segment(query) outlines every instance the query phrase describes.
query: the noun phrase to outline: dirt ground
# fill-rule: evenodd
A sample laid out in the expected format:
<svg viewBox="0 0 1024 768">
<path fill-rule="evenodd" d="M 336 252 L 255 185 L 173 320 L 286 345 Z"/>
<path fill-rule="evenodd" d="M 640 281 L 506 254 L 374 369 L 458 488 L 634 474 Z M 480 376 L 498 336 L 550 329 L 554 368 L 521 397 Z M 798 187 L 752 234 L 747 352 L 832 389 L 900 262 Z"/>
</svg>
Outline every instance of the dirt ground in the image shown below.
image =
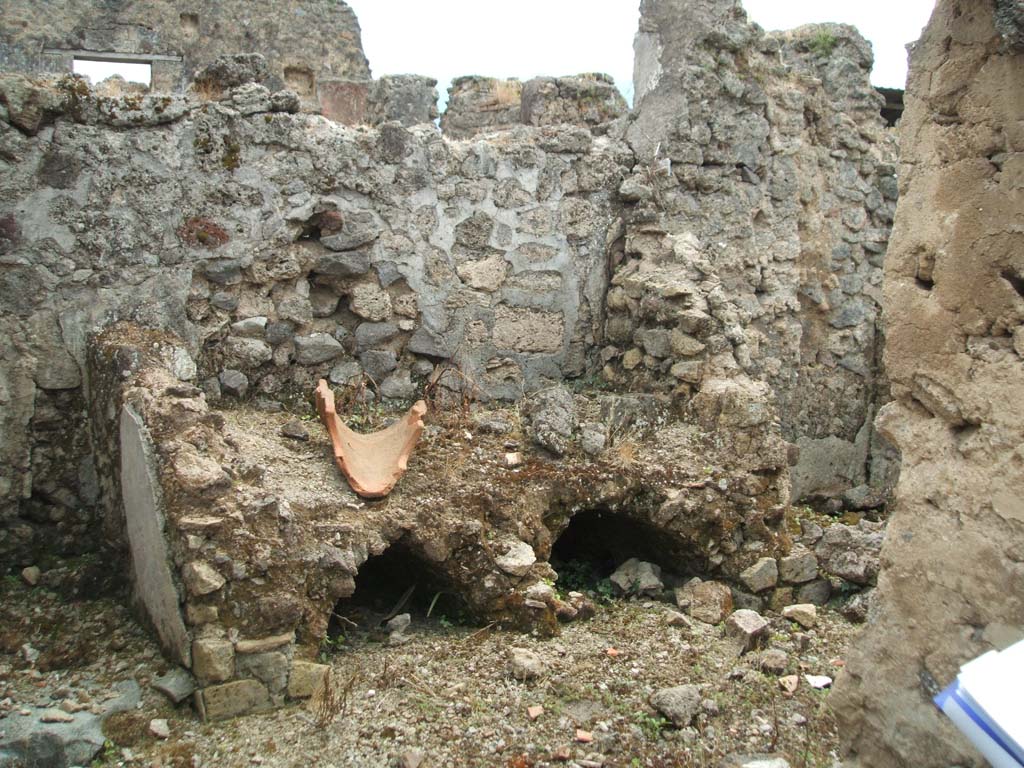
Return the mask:
<svg viewBox="0 0 1024 768">
<path fill-rule="evenodd" d="M 836 676 L 855 626 L 828 607 L 819 608 L 818 625 L 808 630 L 772 614 L 769 648 L 782 650 L 784 669 L 765 670 L 761 651 L 739 656 L 722 629 L 690 618 L 683 627 L 668 601 L 610 598 L 599 588 L 591 593 L 598 607 L 594 618 L 565 625 L 560 636 L 550 639 L 458 624 L 443 615 L 414 616 L 405 644 L 393 645 L 382 630 L 350 630 L 322 648 L 321 659 L 331 662 L 337 700 L 325 717 L 322 700 L 221 723 L 201 724 L 188 701 L 176 708 L 149 684 L 169 667 L 149 635 L 131 618 L 123 596 L 71 603 L 53 592 L 8 577 L 0 587 L 0 732 L 7 718 L 23 717 L 29 706 L 91 707 L 111 696 L 120 680 L 137 680 L 144 694 L 136 710 L 110 716 L 103 728 L 108 741 L 93 766 L 324 766 L 508 766 L 515 768 L 570 765 L 620 767 L 716 766 L 722 757 L 737 753 L 774 753 L 796 767 L 834 765 L 838 738 L 827 707 L 828 691 L 812 688 L 803 675 Z M 655 690 L 686 684 L 700 686 L 700 710 L 691 726 L 676 728 L 649 704 Z M 512 647 L 529 649 L 539 655 L 543 672 L 525 683 L 512 678 L 509 661 Z M 162 740 L 149 733 L 151 719 L 167 718 L 170 736 Z M 791 695 L 780 685 L 780 675 L 798 675 L 799 685 Z"/>
</svg>

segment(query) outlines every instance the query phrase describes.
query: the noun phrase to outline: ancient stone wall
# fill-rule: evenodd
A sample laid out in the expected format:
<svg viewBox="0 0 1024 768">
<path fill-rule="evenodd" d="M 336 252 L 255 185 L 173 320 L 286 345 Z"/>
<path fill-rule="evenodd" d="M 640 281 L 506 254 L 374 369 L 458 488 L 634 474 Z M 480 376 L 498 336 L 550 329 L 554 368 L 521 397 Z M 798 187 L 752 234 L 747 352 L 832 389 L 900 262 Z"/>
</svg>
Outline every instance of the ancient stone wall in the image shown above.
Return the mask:
<svg viewBox="0 0 1024 768">
<path fill-rule="evenodd" d="M 597 73 L 561 77 L 537 77 L 523 83 L 516 79 L 485 78 L 476 76 L 457 78 L 449 89 L 448 105 L 440 120 L 443 133 L 450 138 L 468 138 L 481 133 L 504 129 L 518 125 L 546 126 L 571 124 L 585 126 L 599 134 L 607 131 L 610 124 L 627 112 L 626 102 L 609 76 Z"/>
<path fill-rule="evenodd" d="M 362 82 L 342 106 L 380 126 L 348 127 L 320 116 L 300 115 L 294 90 L 279 90 L 257 55 L 215 60 L 204 72 L 206 87 L 175 94 L 102 96 L 70 76 L 46 84 L 9 74 L 0 79 L 0 124 L 5 172 L 0 179 L 1 330 L 0 365 L 0 551 L 25 566 L 47 552 L 67 554 L 97 546 L 92 531 L 100 495 L 94 441 L 110 441 L 85 429 L 92 394 L 84 370 L 88 335 L 122 318 L 174 332 L 186 341 L 207 398 L 251 399 L 262 407 L 306 393 L 319 376 L 341 385 L 367 374 L 384 398 L 409 399 L 430 383 L 479 398 L 513 400 L 550 383 L 574 378 L 673 396 L 679 410 L 703 397 L 755 402 L 758 418 L 778 419 L 780 434 L 803 449 L 794 473 L 796 495 L 845 496 L 847 506 L 876 506 L 890 476 L 888 456 L 871 429 L 874 406 L 887 395 L 878 359 L 877 299 L 896 186 L 877 96 L 868 84 L 870 49 L 853 29 L 832 25 L 767 36 L 725 0 L 693 6 L 665 1 L 645 3 L 638 49 L 637 113 L 617 118 L 622 100 L 606 77 L 537 78 L 515 94 L 522 124 L 487 137 L 451 141 L 433 127 L 433 80 L 409 75 Z M 487 123 L 468 119 L 467 134 Z"/>
<path fill-rule="evenodd" d="M 339 384 L 367 372 L 387 397 L 412 397 L 442 361 L 454 360 L 462 371 L 443 382 L 457 389 L 465 382 L 479 398 L 517 398 L 545 382 L 585 374 L 601 336 L 609 234 L 618 216 L 613 189 L 633 160 L 626 145 L 582 128 L 521 128 L 496 142 L 447 143 L 430 124 L 410 131 L 391 121 L 378 130 L 347 128 L 318 116 L 289 114 L 290 104 L 256 83 L 240 85 L 216 103 L 183 96 L 96 97 L 70 77 L 51 89 L 9 75 L 4 81 L 2 123 L 5 171 L 0 186 L 2 230 L 2 468 L 3 528 L 0 547 L 9 562 L 28 564 L 44 550 L 68 553 L 96 543 L 87 535 L 97 494 L 85 418 L 90 384 L 83 377 L 87 334 L 121 318 L 176 332 L 190 343 L 208 394 L 273 399 L 309 390 L 319 375 Z"/>
<path fill-rule="evenodd" d="M 905 111 L 901 126 L 900 200 L 885 275 L 886 362 L 894 400 L 881 410 L 879 427 L 902 451 L 902 466 L 884 550 L 875 605 L 866 632 L 855 644 L 833 700 L 853 765 L 916 767 L 985 764 L 953 726 L 934 708 L 930 699 L 954 678 L 961 664 L 993 648 L 1001 648 L 1024 637 L 1024 599 L 1019 588 L 1024 576 L 1024 510 L 1022 506 L 1024 418 L 1018 404 L 1024 395 L 1024 230 L 1024 106 L 1021 85 L 1024 80 L 1024 10 L 1019 2 L 965 2 L 942 0 L 912 53 Z"/>
<path fill-rule="evenodd" d="M 154 91 L 179 92 L 191 81 L 194 74 L 223 54 L 261 52 L 268 61 L 271 87 L 292 89 L 311 107 L 318 103 L 317 91 L 320 84 L 338 80 L 369 80 L 369 67 L 362 50 L 358 21 L 349 7 L 339 0 L 293 0 L 271 3 L 255 3 L 239 0 L 211 3 L 146 0 L 99 3 L 77 0 L 47 0 L 40 2 L 5 0 L 0 6 L 4 22 L 0 30 L 0 71 L 34 74 L 59 74 L 71 71 L 74 57 L 101 57 L 151 62 Z"/>
<path fill-rule="evenodd" d="M 894 148 L 879 113 L 881 99 L 870 85 L 871 47 L 852 27 L 829 24 L 770 34 L 749 23 L 736 0 L 693 3 L 676 0 L 646 0 L 636 41 L 635 106 L 627 137 L 638 161 L 618 192 L 631 205 L 615 258 L 608 300 L 606 375 L 615 382 L 648 388 L 694 392 L 704 378 L 739 371 L 769 384 L 777 404 L 784 436 L 801 447 L 801 458 L 794 470 L 794 497 L 836 497 L 853 487 L 847 505 L 873 505 L 891 482 L 891 454 L 877 442 L 872 426 L 876 403 L 886 396 L 879 356 L 882 339 L 878 318 L 884 254 L 895 203 Z"/>
</svg>

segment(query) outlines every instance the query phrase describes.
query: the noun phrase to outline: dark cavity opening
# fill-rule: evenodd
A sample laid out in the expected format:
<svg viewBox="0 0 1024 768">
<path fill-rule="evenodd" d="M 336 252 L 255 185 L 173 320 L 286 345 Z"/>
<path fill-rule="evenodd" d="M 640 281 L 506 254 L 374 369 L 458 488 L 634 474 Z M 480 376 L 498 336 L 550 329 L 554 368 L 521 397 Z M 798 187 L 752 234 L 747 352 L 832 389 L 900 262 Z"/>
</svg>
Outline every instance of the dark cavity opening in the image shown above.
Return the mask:
<svg viewBox="0 0 1024 768">
<path fill-rule="evenodd" d="M 1014 270 L 1008 268 L 1003 270 L 1001 273 L 1001 277 L 1008 282 L 1021 297 L 1024 297 L 1024 278 Z"/>
<path fill-rule="evenodd" d="M 881 109 L 881 115 L 885 120 L 889 127 L 895 127 L 902 115 L 904 110 L 904 89 L 880 87 L 876 89 L 886 100 Z"/>
<path fill-rule="evenodd" d="M 303 223 L 298 239 L 319 241 L 321 237 L 337 233 L 343 225 L 343 219 L 340 213 L 333 211 L 325 211 L 314 215 Z"/>
<path fill-rule="evenodd" d="M 404 542 L 398 541 L 378 556 L 371 557 L 360 567 L 355 580 L 355 590 L 351 596 L 338 601 L 329 623 L 328 635 L 333 639 L 356 633 L 384 634 L 383 626 L 393 616 L 405 613 L 411 614 L 414 626 L 428 621 L 442 625 L 472 623 L 471 611 L 454 586 L 437 567 L 415 553 Z"/>
<path fill-rule="evenodd" d="M 646 522 L 623 513 L 600 509 L 582 511 L 573 516 L 566 528 L 553 545 L 550 563 L 559 576 L 557 584 L 560 590 L 597 591 L 601 593 L 607 592 L 607 579 L 623 563 L 633 557 L 662 567 L 662 581 L 669 587 L 679 577 L 688 576 L 705 570 L 703 561 L 669 535 Z"/>
</svg>

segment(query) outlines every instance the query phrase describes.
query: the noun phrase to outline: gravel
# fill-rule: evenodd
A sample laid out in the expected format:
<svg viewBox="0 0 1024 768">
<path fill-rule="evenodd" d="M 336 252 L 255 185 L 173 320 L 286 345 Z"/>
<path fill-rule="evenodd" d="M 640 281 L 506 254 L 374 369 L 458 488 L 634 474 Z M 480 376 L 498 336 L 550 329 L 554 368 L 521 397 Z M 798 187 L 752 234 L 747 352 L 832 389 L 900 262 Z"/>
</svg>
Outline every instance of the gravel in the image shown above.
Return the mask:
<svg viewBox="0 0 1024 768">
<path fill-rule="evenodd" d="M 312 707 L 296 706 L 216 724 L 201 724 L 187 701 L 176 707 L 150 684 L 172 670 L 150 637 L 129 617 L 126 596 L 68 604 L 48 590 L 8 579 L 0 589 L 0 727 L 27 707 L 60 708 L 60 701 L 90 707 L 116 694 L 116 685 L 135 679 L 144 692 L 138 709 L 110 717 L 103 727 L 109 743 L 96 765 L 123 766 L 309 766 L 393 766 L 416 754 L 428 766 L 504 766 L 593 765 L 714 765 L 728 754 L 775 753 L 800 765 L 832 765 L 838 738 L 824 704 L 829 692 L 815 689 L 801 676 L 794 694 L 786 696 L 775 673 L 763 671 L 757 653 L 739 657 L 721 627 L 697 621 L 682 623 L 668 604 L 644 599 L 600 601 L 594 618 L 565 625 L 560 636 L 545 641 L 531 635 L 455 625 L 413 614 L 403 645 L 388 644 L 386 631 L 351 635 L 328 656 L 336 680 L 352 684 L 345 712 L 328 725 L 319 726 Z M 834 609 L 822 608 L 811 631 L 769 612 L 771 646 L 787 654 L 791 667 L 811 676 L 836 676 L 853 627 Z M 694 685 L 702 702 L 689 727 L 675 727 L 649 703 L 658 690 Z M 544 661 L 544 674 L 531 680 L 517 681 L 508 670 L 511 648 L 523 648 Z M 168 738 L 153 736 L 150 722 L 166 719 Z M 40 653 L 30 665 L 19 651 L 27 643 Z M 577 731 L 591 735 L 592 741 L 579 741 Z"/>
</svg>

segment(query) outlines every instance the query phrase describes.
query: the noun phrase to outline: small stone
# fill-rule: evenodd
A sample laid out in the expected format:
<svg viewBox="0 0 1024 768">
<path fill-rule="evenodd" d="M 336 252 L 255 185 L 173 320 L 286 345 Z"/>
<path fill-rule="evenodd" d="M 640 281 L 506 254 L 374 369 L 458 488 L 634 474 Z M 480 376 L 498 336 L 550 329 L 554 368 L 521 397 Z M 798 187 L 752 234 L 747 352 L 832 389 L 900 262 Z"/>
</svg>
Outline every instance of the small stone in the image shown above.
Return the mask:
<svg viewBox="0 0 1024 768">
<path fill-rule="evenodd" d="M 748 609 L 760 612 L 764 609 L 765 600 L 761 597 L 749 593 L 734 587 L 732 590 L 733 606 L 734 609 Z"/>
<path fill-rule="evenodd" d="M 732 613 L 726 621 L 726 634 L 739 642 L 741 654 L 754 649 L 766 639 L 769 631 L 769 622 L 756 612 L 748 609 L 741 609 Z"/>
<path fill-rule="evenodd" d="M 173 465 L 174 477 L 182 490 L 206 498 L 216 498 L 228 490 L 232 483 L 231 477 L 225 472 L 219 463 L 210 456 L 202 455 L 189 443 L 184 443 L 174 455 Z"/>
<path fill-rule="evenodd" d="M 813 521 L 807 520 L 800 520 L 801 538 L 807 543 L 812 545 L 817 543 L 823 537 L 824 531 L 822 527 Z"/>
<path fill-rule="evenodd" d="M 195 685 L 191 675 L 186 670 L 179 668 L 174 668 L 164 675 L 155 678 L 151 684 L 153 688 L 162 693 L 175 705 L 179 704 L 190 696 L 195 691 Z"/>
<path fill-rule="evenodd" d="M 393 634 L 402 634 L 408 629 L 411 623 L 411 615 L 408 613 L 404 613 L 395 616 L 386 622 L 385 627 L 386 631 Z"/>
<path fill-rule="evenodd" d="M 661 592 L 665 587 L 661 579 L 661 568 L 657 565 L 634 558 L 630 558 L 616 569 L 610 577 L 610 581 L 614 584 L 620 593 L 626 595 L 656 594 Z"/>
<path fill-rule="evenodd" d="M 688 684 L 659 690 L 652 695 L 650 701 L 651 705 L 671 720 L 676 727 L 683 728 L 688 726 L 699 710 L 701 701 L 700 691 L 697 685 Z"/>
<path fill-rule="evenodd" d="M 505 454 L 505 463 L 507 467 L 513 468 L 522 464 L 522 457 L 520 453 L 516 452 L 509 452 Z"/>
<path fill-rule="evenodd" d="M 535 720 L 545 713 L 544 707 L 540 705 L 536 705 L 527 707 L 527 712 L 528 716 L 531 720 Z"/>
<path fill-rule="evenodd" d="M 534 443 L 558 456 L 564 455 L 570 448 L 569 440 L 576 426 L 576 414 L 573 396 L 564 386 L 559 385 L 539 392 L 531 396 L 525 404 L 525 411 L 530 419 L 530 433 Z"/>
<path fill-rule="evenodd" d="M 201 691 L 202 710 L 206 720 L 221 720 L 253 712 L 268 711 L 272 706 L 268 691 L 263 684 L 256 680 L 246 679 L 207 687 Z"/>
<path fill-rule="evenodd" d="M 358 362 L 352 361 L 336 364 L 331 370 L 328 377 L 331 384 L 342 385 L 347 384 L 353 380 L 359 378 L 362 374 L 362 369 Z"/>
<path fill-rule="evenodd" d="M 831 595 L 831 583 L 826 579 L 817 579 L 801 586 L 796 593 L 796 599 L 801 603 L 811 603 L 817 605 L 825 605 L 828 601 Z"/>
<path fill-rule="evenodd" d="M 532 680 L 543 676 L 547 671 L 547 666 L 541 657 L 536 653 L 528 649 L 512 647 L 510 651 L 510 670 L 513 678 L 522 681 Z"/>
<path fill-rule="evenodd" d="M 182 568 L 182 578 L 191 595 L 199 596 L 208 594 L 220 589 L 226 582 L 225 578 L 207 563 L 199 561 L 191 561 Z"/>
<path fill-rule="evenodd" d="M 575 740 L 579 743 L 593 743 L 593 737 L 592 733 L 581 729 L 576 729 L 575 734 Z"/>
<path fill-rule="evenodd" d="M 817 610 L 815 605 L 811 604 L 797 604 L 785 606 L 781 614 L 786 618 L 796 622 L 805 629 L 809 629 L 815 626 L 817 622 Z"/>
<path fill-rule="evenodd" d="M 40 722 L 47 723 L 69 723 L 74 722 L 74 716 L 59 709 L 54 708 L 43 710 L 39 718 Z"/>
<path fill-rule="evenodd" d="M 695 356 L 705 350 L 705 345 L 695 338 L 679 330 L 674 330 L 671 335 L 671 350 L 675 355 L 687 357 Z"/>
<path fill-rule="evenodd" d="M 690 616 L 708 624 L 718 624 L 732 611 L 733 605 L 731 590 L 727 585 L 713 581 L 705 581 L 692 586 L 688 585 L 677 591 L 677 603 L 682 607 L 679 591 L 683 592 L 682 601 L 688 605 Z"/>
<path fill-rule="evenodd" d="M 774 612 L 781 613 L 784 607 L 793 604 L 797 602 L 794 595 L 794 591 L 792 587 L 777 587 L 771 594 L 768 600 L 767 608 Z"/>
<path fill-rule="evenodd" d="M 263 653 L 294 642 L 295 636 L 294 632 L 281 633 L 282 634 L 255 639 L 245 640 L 239 640 L 235 645 L 236 651 L 241 654 L 252 653 Z"/>
<path fill-rule="evenodd" d="M 780 686 L 786 694 L 791 695 L 796 691 L 799 685 L 799 676 L 795 675 L 787 675 L 779 678 L 779 684 Z"/>
<path fill-rule="evenodd" d="M 322 255 L 313 268 L 318 273 L 335 277 L 354 277 L 366 274 L 370 268 L 370 263 L 368 254 L 362 251 L 344 251 Z M 329 249 L 335 246 L 350 246 L 352 238 L 340 238 L 336 236 L 321 237 L 321 244 Z"/>
<path fill-rule="evenodd" d="M 511 575 L 519 577 L 525 575 L 536 562 L 536 556 L 532 547 L 528 544 L 519 540 L 509 541 L 507 552 L 495 558 L 495 564 L 503 571 Z"/>
<path fill-rule="evenodd" d="M 297 660 L 293 662 L 288 681 L 287 694 L 290 698 L 310 698 L 320 686 L 329 666 L 306 661 Z"/>
<path fill-rule="evenodd" d="M 263 338 L 268 322 L 268 318 L 264 316 L 256 316 L 241 320 L 232 324 L 230 327 L 231 332 L 234 336 L 256 338 Z"/>
<path fill-rule="evenodd" d="M 20 646 L 19 652 L 24 661 L 33 666 L 39 657 L 40 652 L 29 643 L 26 643 Z"/>
<path fill-rule="evenodd" d="M 607 429 L 605 425 L 600 423 L 593 422 L 580 425 L 580 431 L 581 447 L 585 453 L 591 456 L 595 456 L 599 454 L 604 450 L 607 440 Z"/>
<path fill-rule="evenodd" d="M 179 347 L 175 347 L 172 352 L 169 366 L 172 373 L 181 381 L 192 381 L 197 374 L 197 367 L 195 362 L 187 350 Z"/>
<path fill-rule="evenodd" d="M 263 653 L 236 655 L 236 676 L 241 677 L 253 677 L 264 683 L 272 694 L 278 694 L 284 691 L 287 684 L 289 672 L 289 662 L 285 654 L 278 651 L 272 651 Z"/>
<path fill-rule="evenodd" d="M 199 605 L 187 604 L 185 610 L 186 622 L 192 626 L 197 626 L 210 623 L 217 621 L 219 614 L 217 606 L 207 605 Z"/>
<path fill-rule="evenodd" d="M 226 312 L 233 312 L 238 306 L 238 298 L 234 294 L 222 291 L 214 293 L 210 298 L 210 301 L 213 306 Z"/>
<path fill-rule="evenodd" d="M 398 334 L 399 330 L 395 324 L 388 322 L 363 322 L 358 325 L 354 334 L 356 349 L 358 353 L 371 349 L 379 348 Z"/>
<path fill-rule="evenodd" d="M 359 363 L 368 376 L 375 382 L 382 382 L 389 373 L 398 367 L 397 355 L 392 350 L 369 350 L 359 355 Z"/>
<path fill-rule="evenodd" d="M 152 719 L 149 723 L 149 733 L 155 737 L 162 740 L 170 737 L 170 730 L 168 720 L 164 719 Z"/>
<path fill-rule="evenodd" d="M 418 392 L 411 379 L 411 372 L 407 369 L 401 369 L 388 376 L 381 384 L 381 395 L 385 398 L 399 400 L 412 400 Z"/>
<path fill-rule="evenodd" d="M 526 598 L 532 600 L 539 602 L 545 605 L 554 601 L 558 598 L 553 587 L 543 582 L 538 582 L 531 585 L 526 589 L 525 594 Z"/>
<path fill-rule="evenodd" d="M 331 290 L 326 288 L 315 288 L 310 291 L 309 298 L 312 314 L 314 318 L 322 318 L 331 316 L 336 310 L 341 298 Z"/>
<path fill-rule="evenodd" d="M 234 675 L 234 648 L 230 641 L 214 638 L 205 638 L 195 640 L 192 645 L 193 672 L 201 684 L 221 682 L 231 679 Z"/>
<path fill-rule="evenodd" d="M 762 592 L 775 586 L 778 580 L 778 571 L 775 559 L 770 557 L 763 557 L 740 574 L 740 578 L 747 587 L 754 593 Z"/>
<path fill-rule="evenodd" d="M 375 322 L 386 321 L 392 314 L 392 306 L 389 294 L 378 286 L 375 282 L 366 282 L 353 285 L 349 298 L 349 309 L 355 314 L 362 318 Z"/>
<path fill-rule="evenodd" d="M 21 572 L 21 577 L 26 584 L 30 586 L 35 586 L 38 584 L 41 577 L 41 570 L 36 566 L 31 566 L 24 568 Z"/>
<path fill-rule="evenodd" d="M 784 650 L 773 648 L 762 652 L 759 659 L 759 665 L 761 670 L 769 674 L 780 675 L 784 672 L 788 664 L 788 657 Z"/>
<path fill-rule="evenodd" d="M 801 546 L 795 546 L 789 555 L 780 559 L 778 565 L 780 578 L 785 582 L 800 584 L 815 580 L 818 574 L 818 564 L 816 556 L 812 552 Z"/>
<path fill-rule="evenodd" d="M 297 336 L 293 339 L 295 346 L 295 362 L 301 365 L 313 365 L 328 361 L 344 353 L 344 348 L 334 337 L 326 333 L 315 333 L 305 336 Z"/>
<path fill-rule="evenodd" d="M 244 369 L 251 369 L 256 368 L 273 359 L 273 351 L 270 345 L 261 339 L 244 337 L 232 337 L 225 339 L 221 346 L 225 361 Z"/>
<path fill-rule="evenodd" d="M 289 421 L 281 427 L 280 434 L 285 437 L 299 441 L 308 441 L 309 437 L 309 433 L 304 423 L 298 419 L 294 419 Z"/>
<path fill-rule="evenodd" d="M 869 613 L 873 591 L 874 590 L 870 590 L 852 595 L 841 605 L 840 610 L 841 614 L 850 621 L 854 623 L 862 623 L 866 621 Z"/>
<path fill-rule="evenodd" d="M 689 618 L 685 614 L 674 611 L 667 611 L 667 623 L 669 626 L 687 629 L 692 628 L 692 624 Z"/>
<path fill-rule="evenodd" d="M 291 340 L 294 336 L 294 327 L 292 323 L 286 321 L 268 322 L 265 332 L 265 338 L 267 342 L 275 346 Z"/>
<path fill-rule="evenodd" d="M 239 398 L 244 397 L 248 391 L 249 383 L 248 377 L 240 371 L 233 369 L 225 369 L 218 375 L 218 382 L 222 393 Z"/>
</svg>

